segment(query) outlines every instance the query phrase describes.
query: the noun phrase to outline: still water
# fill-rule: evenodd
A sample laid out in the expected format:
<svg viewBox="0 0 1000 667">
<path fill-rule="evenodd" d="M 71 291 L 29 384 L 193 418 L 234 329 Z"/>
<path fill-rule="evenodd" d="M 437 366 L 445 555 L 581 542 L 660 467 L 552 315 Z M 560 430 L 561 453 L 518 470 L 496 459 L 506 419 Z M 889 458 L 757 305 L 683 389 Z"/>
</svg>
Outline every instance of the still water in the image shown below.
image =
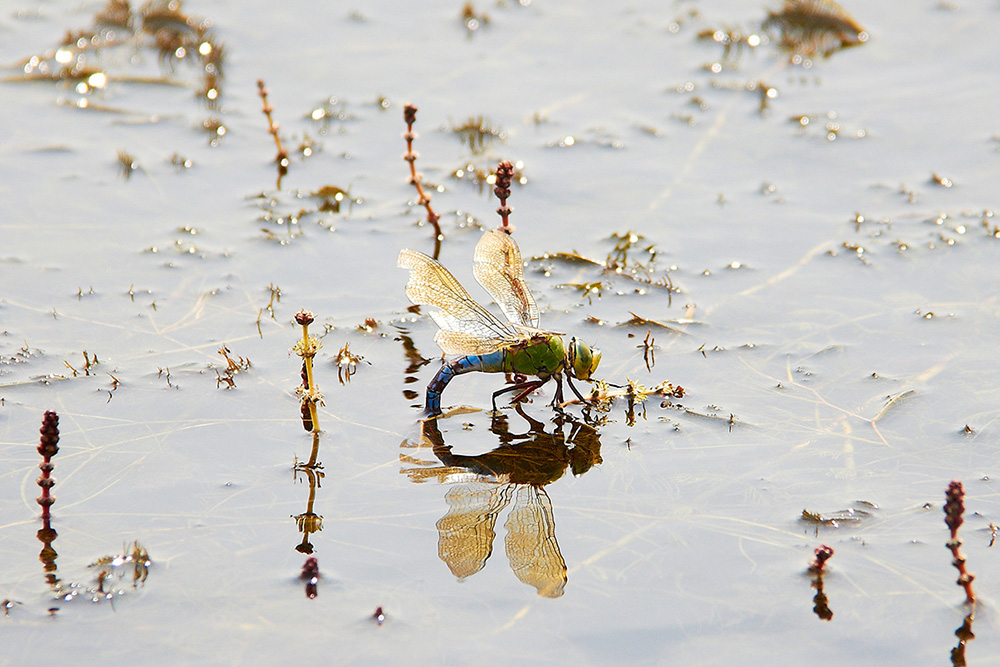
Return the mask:
<svg viewBox="0 0 1000 667">
<path fill-rule="evenodd" d="M 4 128 L 0 149 L 0 576 L 2 665 L 74 660 L 122 665 L 154 655 L 170 664 L 376 663 L 543 662 L 693 664 L 956 664 L 998 661 L 998 430 L 995 401 L 1000 385 L 997 183 L 1000 161 L 995 43 L 1000 7 L 988 3 L 900 2 L 844 4 L 865 41 L 824 54 L 850 27 L 841 14 L 801 37 L 817 48 L 793 60 L 776 25 L 760 28 L 779 3 L 511 2 L 340 3 L 196 1 L 148 8 L 146 18 L 100 2 L 10 0 L 0 10 Z M 435 252 L 434 238 L 404 162 L 405 103 L 417 105 L 416 163 L 442 224 L 439 259 L 484 304 L 471 270 L 478 238 L 500 223 L 487 175 L 501 159 L 517 165 L 511 218 L 544 328 L 584 338 L 604 351 L 597 377 L 611 384 L 683 387 L 683 395 L 614 400 L 607 411 L 551 408 L 553 385 L 491 418 L 490 397 L 504 383 L 502 374 L 462 374 L 444 392 L 445 417 L 422 424 L 423 391 L 441 363 L 432 319 L 408 309 L 398 251 Z M 968 613 L 945 542 L 944 489 L 953 478 L 965 482 L 964 550 L 980 601 L 967 647 L 954 635 Z M 296 311 L 314 312 L 322 434 L 314 441 L 300 420 Z M 50 533 L 39 532 L 37 432 L 46 409 L 61 417 Z M 257 81 L 263 80 L 288 166 L 281 183 Z M 835 550 L 821 580 L 807 570 L 822 543 Z M 320 568 L 313 599 L 299 573 L 310 556 Z"/>
</svg>

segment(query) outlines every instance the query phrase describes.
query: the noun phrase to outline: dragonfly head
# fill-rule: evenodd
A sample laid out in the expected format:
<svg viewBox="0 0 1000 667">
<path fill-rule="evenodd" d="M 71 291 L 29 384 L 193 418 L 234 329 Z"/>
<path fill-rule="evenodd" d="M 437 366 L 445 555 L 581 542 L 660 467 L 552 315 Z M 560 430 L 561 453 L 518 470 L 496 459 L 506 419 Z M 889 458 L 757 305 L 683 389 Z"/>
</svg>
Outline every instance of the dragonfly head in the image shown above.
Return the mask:
<svg viewBox="0 0 1000 667">
<path fill-rule="evenodd" d="M 585 342 L 575 337 L 571 339 L 568 352 L 568 361 L 574 377 L 583 380 L 589 380 L 594 372 L 597 368 L 602 356 L 600 351 L 596 348 L 592 348 Z"/>
</svg>

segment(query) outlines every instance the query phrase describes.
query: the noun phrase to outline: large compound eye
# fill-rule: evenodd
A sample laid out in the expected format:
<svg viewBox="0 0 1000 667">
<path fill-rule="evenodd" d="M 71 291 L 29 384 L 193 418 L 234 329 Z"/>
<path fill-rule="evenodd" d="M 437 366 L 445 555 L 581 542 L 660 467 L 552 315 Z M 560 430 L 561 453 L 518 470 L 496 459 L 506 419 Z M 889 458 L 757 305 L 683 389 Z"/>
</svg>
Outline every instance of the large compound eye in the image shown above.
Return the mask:
<svg viewBox="0 0 1000 667">
<path fill-rule="evenodd" d="M 602 352 L 597 348 L 591 348 L 592 355 L 592 359 L 590 369 L 591 377 L 596 370 L 601 360 L 602 356 Z"/>
<path fill-rule="evenodd" d="M 587 343 L 574 337 L 570 341 L 569 359 L 573 372 L 574 377 L 583 380 L 588 380 L 599 363 L 601 355 L 599 351 L 595 353 Z"/>
</svg>

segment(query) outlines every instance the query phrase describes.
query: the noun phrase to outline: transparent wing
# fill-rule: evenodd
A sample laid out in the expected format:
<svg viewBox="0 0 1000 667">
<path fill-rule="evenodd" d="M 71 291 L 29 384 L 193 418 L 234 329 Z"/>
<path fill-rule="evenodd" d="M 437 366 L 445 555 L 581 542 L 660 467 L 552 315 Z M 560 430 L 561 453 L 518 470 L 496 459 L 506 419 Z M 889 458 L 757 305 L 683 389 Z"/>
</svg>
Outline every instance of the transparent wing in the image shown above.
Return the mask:
<svg viewBox="0 0 1000 667">
<path fill-rule="evenodd" d="M 510 338 L 493 338 L 487 339 L 474 335 L 444 329 L 440 329 L 436 334 L 434 339 L 445 354 L 477 355 L 490 353 L 511 344 Z"/>
<path fill-rule="evenodd" d="M 415 304 L 429 306 L 438 309 L 429 313 L 441 329 L 436 340 L 446 353 L 471 354 L 488 352 L 507 344 L 525 339 L 528 335 L 518 325 L 503 322 L 471 297 L 454 276 L 437 261 L 420 252 L 404 249 L 399 253 L 398 266 L 411 270 L 406 290 L 407 297 Z"/>
<path fill-rule="evenodd" d="M 450 510 L 437 522 L 439 558 L 444 561 L 455 576 L 463 579 L 481 570 L 492 551 L 497 516 L 510 500 L 510 486 L 482 483 L 454 487 L 447 492 L 446 501 Z"/>
<path fill-rule="evenodd" d="M 523 485 L 518 488 L 516 499 L 505 526 L 508 530 L 505 542 L 507 554 L 513 571 L 520 581 L 535 587 L 539 595 L 551 598 L 562 596 L 567 579 L 567 568 L 555 536 L 555 527 L 551 502 L 544 490 L 532 485 Z"/>
<path fill-rule="evenodd" d="M 528 327 L 537 328 L 539 323 L 539 312 L 535 302 L 524 280 L 523 264 L 518 246 L 511 236 L 505 232 L 496 229 L 485 233 L 477 245 L 474 256 L 474 275 L 482 287 L 488 291 L 509 321 Z"/>
</svg>

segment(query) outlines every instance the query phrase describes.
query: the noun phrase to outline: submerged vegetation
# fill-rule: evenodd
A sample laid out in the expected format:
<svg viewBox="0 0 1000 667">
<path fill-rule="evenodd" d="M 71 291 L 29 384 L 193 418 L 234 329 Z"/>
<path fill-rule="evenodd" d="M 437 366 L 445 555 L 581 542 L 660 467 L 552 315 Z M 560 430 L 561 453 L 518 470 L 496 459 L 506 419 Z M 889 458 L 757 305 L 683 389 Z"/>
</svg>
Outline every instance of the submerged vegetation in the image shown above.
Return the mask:
<svg viewBox="0 0 1000 667">
<path fill-rule="evenodd" d="M 782 49 L 797 55 L 808 55 L 819 54 L 826 57 L 839 50 L 862 44 L 868 41 L 868 33 L 839 5 L 833 0 L 786 0 L 780 11 L 771 11 L 763 24 L 764 28 L 776 27 L 780 30 L 781 38 L 779 43 Z"/>
<path fill-rule="evenodd" d="M 130 83 L 169 85 L 189 85 L 196 90 L 196 95 L 209 110 L 220 109 L 223 92 L 225 48 L 213 34 L 212 21 L 185 13 L 181 0 L 149 0 L 135 9 L 128 0 L 108 0 L 107 4 L 94 15 L 93 27 L 67 30 L 58 46 L 48 51 L 30 56 L 20 62 L 22 73 L 6 80 L 68 82 L 74 84 L 76 107 L 113 111 L 119 111 L 92 101 L 92 94 L 115 84 Z M 138 62 L 133 58 L 111 58 L 110 51 L 126 54 L 130 51 L 154 53 L 162 71 L 160 76 L 136 75 L 128 71 L 106 70 L 101 65 L 106 62 Z M 197 83 L 185 83 L 174 76 L 182 63 L 194 68 L 200 77 Z"/>
</svg>

